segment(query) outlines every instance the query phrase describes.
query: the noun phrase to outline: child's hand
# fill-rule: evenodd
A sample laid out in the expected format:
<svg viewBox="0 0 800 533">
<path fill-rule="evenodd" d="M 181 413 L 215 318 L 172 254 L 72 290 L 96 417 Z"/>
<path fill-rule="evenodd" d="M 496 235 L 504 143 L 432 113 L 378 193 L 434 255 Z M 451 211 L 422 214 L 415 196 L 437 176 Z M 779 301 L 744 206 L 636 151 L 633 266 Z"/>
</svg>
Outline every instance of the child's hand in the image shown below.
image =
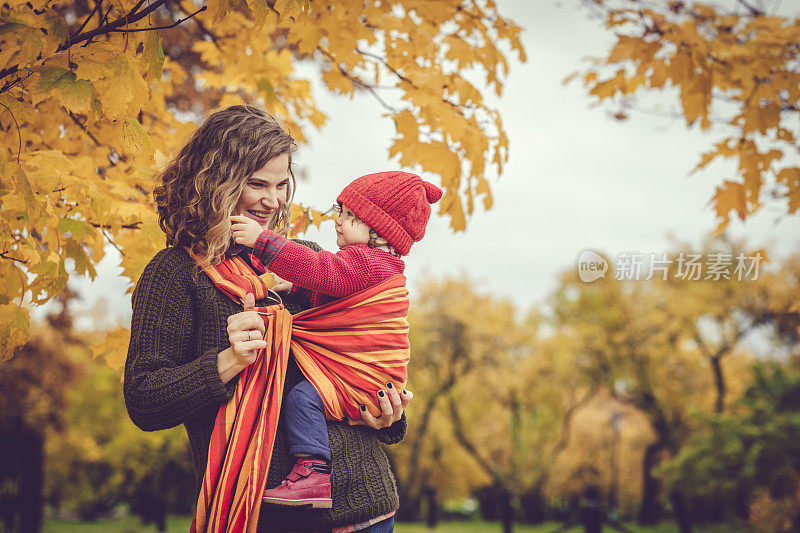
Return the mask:
<svg viewBox="0 0 800 533">
<path fill-rule="evenodd" d="M 276 286 L 275 284 L 271 289 L 277 292 L 285 292 L 291 290 L 294 285 L 290 282 L 286 281 L 274 274 L 273 275 L 276 282 Z"/>
<path fill-rule="evenodd" d="M 264 231 L 259 223 L 249 218 L 242 215 L 234 215 L 230 217 L 232 235 L 236 243 L 252 248 L 255 244 L 260 234 Z"/>
</svg>

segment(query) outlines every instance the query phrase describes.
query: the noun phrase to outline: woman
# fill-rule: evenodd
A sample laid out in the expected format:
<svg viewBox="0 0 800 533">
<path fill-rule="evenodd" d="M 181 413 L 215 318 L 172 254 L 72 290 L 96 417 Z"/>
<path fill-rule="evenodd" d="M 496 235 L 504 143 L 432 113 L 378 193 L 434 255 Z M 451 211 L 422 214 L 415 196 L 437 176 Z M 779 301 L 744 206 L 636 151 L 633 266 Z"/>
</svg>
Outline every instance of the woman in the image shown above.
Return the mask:
<svg viewBox="0 0 800 533">
<path fill-rule="evenodd" d="M 134 291 L 131 339 L 125 369 L 124 397 L 131 420 L 143 430 L 152 431 L 183 424 L 187 430 L 199 487 L 204 472 L 217 410 L 231 398 L 240 372 L 255 360 L 256 351 L 264 346 L 263 338 L 264 322 L 253 310 L 246 310 L 222 293 L 183 247 L 189 247 L 201 264 L 214 264 L 234 254 L 251 261 L 245 250 L 231 242 L 229 216 L 245 215 L 265 227 L 285 234 L 288 230 L 288 214 L 295 184 L 290 159 L 296 147 L 292 138 L 270 114 L 254 107 L 234 106 L 212 113 L 191 137 L 163 172 L 154 194 L 168 247 L 157 254 L 147 265 Z M 378 400 L 383 414 L 377 418 L 362 410 L 363 421 L 327 424 L 332 455 L 332 484 L 333 508 L 309 510 L 263 506 L 258 531 L 329 531 L 392 531 L 393 515 L 398 506 L 397 488 L 379 441 L 389 444 L 401 441 L 406 431 L 404 409 L 412 395 L 387 388 Z M 283 425 L 279 423 L 266 487 L 274 487 L 287 475 L 294 462 L 287 449 Z M 291 359 L 286 374 L 284 393 L 301 379 L 301 373 Z M 293 313 L 303 310 L 287 302 L 286 307 Z M 269 305 L 276 302 L 263 301 L 255 305 Z M 314 243 L 302 243 L 318 250 Z"/>
</svg>

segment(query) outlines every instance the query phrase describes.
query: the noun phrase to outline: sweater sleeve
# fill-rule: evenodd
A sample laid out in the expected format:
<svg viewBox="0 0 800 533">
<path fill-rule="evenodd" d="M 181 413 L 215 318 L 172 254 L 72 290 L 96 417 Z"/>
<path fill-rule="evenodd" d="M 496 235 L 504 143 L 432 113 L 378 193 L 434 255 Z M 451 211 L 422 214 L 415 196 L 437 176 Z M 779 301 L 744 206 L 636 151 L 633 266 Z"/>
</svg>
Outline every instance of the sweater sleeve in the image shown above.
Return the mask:
<svg viewBox="0 0 800 533">
<path fill-rule="evenodd" d="M 254 253 L 268 269 L 284 279 L 309 290 L 337 298 L 352 294 L 370 286 L 370 263 L 361 246 L 355 245 L 348 246 L 335 253 L 328 252 L 323 250 L 315 251 L 303 245 L 291 241 L 266 229 L 255 242 Z"/>
<path fill-rule="evenodd" d="M 217 366 L 218 353 L 214 348 L 203 353 L 183 355 L 194 349 L 196 329 L 193 300 L 188 284 L 189 277 L 174 260 L 174 254 L 166 253 L 169 249 L 158 254 L 145 269 L 134 290 L 131 336 L 125 368 L 123 393 L 130 419 L 142 430 L 153 431 L 176 426 L 197 411 L 210 405 L 223 403 L 231 397 L 233 389 L 222 383 Z"/>
<path fill-rule="evenodd" d="M 407 421 L 405 412 L 403 412 L 401 418 L 388 427 L 377 430 L 378 434 L 377 438 L 381 442 L 389 445 L 401 442 L 405 437 L 407 430 Z"/>
</svg>

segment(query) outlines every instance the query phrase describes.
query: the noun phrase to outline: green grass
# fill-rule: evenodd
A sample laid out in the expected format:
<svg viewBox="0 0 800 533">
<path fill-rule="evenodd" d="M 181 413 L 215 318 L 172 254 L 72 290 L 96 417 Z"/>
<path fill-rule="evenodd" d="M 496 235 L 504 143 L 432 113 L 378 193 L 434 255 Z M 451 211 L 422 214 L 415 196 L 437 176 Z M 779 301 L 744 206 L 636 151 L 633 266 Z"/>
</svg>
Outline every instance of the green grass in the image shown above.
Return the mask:
<svg viewBox="0 0 800 533">
<path fill-rule="evenodd" d="M 408 523 L 397 523 L 395 529 L 395 533 L 502 533 L 502 525 L 498 522 L 470 521 L 460 521 L 458 522 L 443 522 L 434 529 L 427 528 L 424 524 Z M 514 524 L 514 533 L 550 533 L 558 529 L 561 524 L 556 522 L 550 522 L 538 525 Z M 677 525 L 669 523 L 665 523 L 657 526 L 642 527 L 631 524 L 625 524 L 627 528 L 637 533 L 678 533 Z M 742 533 L 746 530 L 736 528 L 732 526 L 723 525 L 719 526 L 695 527 L 695 533 Z M 583 531 L 581 527 L 572 527 L 566 533 L 579 533 Z M 607 527 L 603 531 L 611 533 L 617 530 Z"/>
<path fill-rule="evenodd" d="M 44 521 L 43 533 L 157 533 L 157 528 L 151 523 L 144 527 L 137 517 L 126 517 L 113 519 L 103 519 L 91 522 L 49 519 Z M 167 533 L 184 533 L 188 532 L 192 517 L 170 516 L 167 520 Z"/>
<path fill-rule="evenodd" d="M 50 519 L 45 521 L 43 531 L 48 533 L 154 533 L 158 530 L 151 524 L 145 527 L 134 517 L 100 520 L 93 522 L 82 522 Z M 502 533 L 502 526 L 497 522 L 471 521 L 459 521 L 457 522 L 442 522 L 434 529 L 427 528 L 424 524 L 414 523 L 396 523 L 395 533 Z M 559 527 L 559 523 L 551 522 L 538 525 L 515 524 L 514 533 L 551 533 Z M 167 520 L 167 532 L 172 533 L 184 533 L 188 531 L 191 517 L 173 516 Z M 658 526 L 646 527 L 627 525 L 628 528 L 637 533 L 676 533 L 678 528 L 673 524 L 665 523 Z M 698 527 L 694 529 L 698 533 L 731 533 L 745 531 L 731 526 L 723 526 Z M 569 529 L 569 533 L 580 533 L 581 529 L 577 527 Z M 610 528 L 606 528 L 607 533 L 616 531 Z"/>
</svg>

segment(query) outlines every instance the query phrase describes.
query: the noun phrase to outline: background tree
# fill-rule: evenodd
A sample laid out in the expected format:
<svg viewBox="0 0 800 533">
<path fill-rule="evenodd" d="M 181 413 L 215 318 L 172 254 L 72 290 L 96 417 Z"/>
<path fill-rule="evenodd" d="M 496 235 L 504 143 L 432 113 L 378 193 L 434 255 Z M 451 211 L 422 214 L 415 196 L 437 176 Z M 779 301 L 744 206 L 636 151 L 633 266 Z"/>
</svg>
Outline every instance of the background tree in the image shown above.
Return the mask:
<svg viewBox="0 0 800 533">
<path fill-rule="evenodd" d="M 501 327 L 473 317 L 473 310 L 480 306 L 489 312 L 500 304 L 490 298 L 476 294 L 468 279 L 439 280 L 429 280 L 421 285 L 409 315 L 411 344 L 413 352 L 409 369 L 409 387 L 413 389 L 421 412 L 415 414 L 413 404 L 409 408 L 416 421 L 411 427 L 402 447 L 387 447 L 392 458 L 403 503 L 402 513 L 408 513 L 407 518 L 419 518 L 423 501 L 427 500 L 428 513 L 444 497 L 467 493 L 478 484 L 487 482 L 486 473 L 460 466 L 470 459 L 454 439 L 447 410 L 448 399 L 471 374 L 490 371 L 486 360 L 497 355 L 475 350 L 471 342 L 480 331 L 492 330 L 494 335 L 502 335 Z M 457 397 L 465 401 L 463 391 Z"/>
<path fill-rule="evenodd" d="M 108 1 L 7 0 L 0 5 L 0 183 L 0 353 L 3 360 L 28 338 L 28 311 L 18 303 L 24 299 L 40 305 L 64 289 L 70 268 L 93 277 L 107 242 L 121 251 L 124 275 L 133 282 L 164 240 L 156 222 L 151 196 L 153 171 L 194 128 L 192 120 L 213 107 L 243 102 L 263 104 L 284 120 L 296 138 L 303 142 L 305 130 L 322 126 L 326 117 L 313 100 L 310 82 L 295 71 L 297 61 L 313 60 L 328 90 L 346 97 L 365 90 L 380 100 L 397 131 L 388 152 L 400 165 L 438 175 L 445 192 L 440 209 L 459 231 L 479 199 L 488 210 L 493 202 L 488 178 L 501 172 L 508 155 L 508 142 L 499 113 L 485 102 L 481 92 L 484 86 L 500 96 L 509 66 L 505 51 L 512 48 L 522 61 L 526 57 L 518 36 L 520 28 L 500 15 L 493 0 L 393 1 L 212 0 L 199 8 L 189 0 Z M 297 208 L 291 219 L 296 232 L 323 219 L 320 211 Z"/>
<path fill-rule="evenodd" d="M 416 422 L 410 428 L 403 446 L 386 448 L 393 461 L 402 498 L 401 516 L 406 519 L 419 519 L 423 508 L 430 514 L 443 498 L 461 496 L 474 490 L 481 495 L 483 511 L 504 521 L 507 529 L 518 517 L 532 522 L 544 520 L 546 504 L 544 492 L 555 459 L 569 441 L 572 416 L 594 396 L 597 388 L 572 370 L 569 340 L 558 336 L 546 340 L 538 339 L 541 318 L 533 313 L 523 319 L 511 303 L 476 291 L 474 283 L 462 278 L 427 282 L 421 286 L 410 315 L 413 355 L 409 370 L 410 382 L 421 410 L 415 417 L 413 404 L 409 409 Z"/>
<path fill-rule="evenodd" d="M 61 513 L 76 516 L 83 520 L 93 520 L 106 515 L 118 505 L 125 504 L 145 522 L 154 522 L 163 531 L 167 514 L 191 514 L 196 503 L 196 491 L 193 467 L 184 428 L 179 427 L 157 432 L 141 432 L 128 418 L 122 395 L 122 385 L 119 374 L 99 360 L 83 360 L 85 376 L 69 389 L 67 406 L 64 411 L 66 430 L 48 438 L 46 449 L 46 476 L 45 495 L 47 502 Z"/>
<path fill-rule="evenodd" d="M 690 252 L 681 248 L 669 255 L 675 260 L 653 276 L 643 271 L 641 281 L 618 280 L 611 277 L 588 284 L 580 281 L 574 273 L 567 273 L 552 302 L 555 315 L 554 325 L 562 334 L 571 336 L 577 344 L 573 359 L 580 371 L 589 379 L 611 392 L 615 399 L 636 408 L 646 416 L 654 434 L 644 452 L 642 470 L 643 482 L 639 518 L 642 523 L 653 523 L 660 518 L 660 484 L 656 469 L 664 459 L 678 454 L 693 428 L 689 415 L 695 411 L 708 412 L 724 410 L 726 394 L 737 398 L 747 385 L 742 376 L 751 357 L 749 350 L 742 342 L 750 331 L 764 327 L 777 331 L 782 323 L 795 323 L 798 314 L 781 293 L 798 294 L 797 275 L 791 273 L 796 258 L 788 259 L 783 267 L 767 274 L 763 268 L 757 279 L 738 280 L 734 273 L 735 257 L 744 253 L 741 245 L 722 239 L 706 241 L 702 255 L 710 259 L 719 253 L 723 266 L 727 258 L 730 279 L 703 271 L 696 280 L 685 276 Z M 678 485 L 668 494 L 672 509 L 683 531 L 691 530 L 691 510 Z M 778 343 L 786 349 L 796 349 L 796 344 Z"/>
<path fill-rule="evenodd" d="M 681 108 L 670 116 L 683 118 L 688 126 L 697 125 L 717 138 L 711 148 L 702 154 L 695 170 L 703 169 L 717 158 L 730 159 L 736 164 L 736 172 L 718 185 L 712 199 L 718 221 L 717 234 L 728 225 L 731 210 L 743 221 L 767 202 L 779 204 L 789 214 L 796 214 L 800 205 L 800 165 L 797 158 L 796 124 L 800 113 L 800 71 L 797 66 L 800 59 L 800 19 L 769 14 L 764 6 L 778 7 L 780 3 L 731 1 L 724 5 L 678 1 L 652 2 L 645 0 L 582 0 L 605 26 L 616 35 L 616 43 L 607 56 L 592 60 L 592 65 L 583 74 L 582 80 L 590 95 L 612 103 L 615 118 L 626 119 L 630 110 L 645 109 L 638 103 L 648 95 L 662 92 L 677 96 Z"/>
<path fill-rule="evenodd" d="M 59 296 L 60 309 L 48 317 L 49 324 L 35 328 L 32 340 L 22 348 L 14 360 L 0 366 L 0 485 L 4 486 L 0 494 L 0 529 L 11 532 L 36 531 L 40 530 L 43 511 L 44 473 L 46 435 L 65 431 L 67 422 L 64 415 L 68 390 L 81 374 L 81 366 L 74 361 L 74 353 L 79 344 L 77 338 L 73 336 L 69 302 L 74 295 L 68 289 Z"/>
<path fill-rule="evenodd" d="M 730 412 L 702 417 L 703 425 L 692 437 L 683 451 L 665 467 L 665 478 L 670 486 L 680 486 L 685 493 L 704 500 L 714 500 L 723 505 L 726 512 L 748 522 L 758 531 L 785 532 L 797 530 L 800 525 L 800 471 L 798 441 L 800 434 L 800 375 L 795 361 L 787 363 L 761 363 L 754 366 L 752 382 Z"/>
<path fill-rule="evenodd" d="M 58 304 L 44 322 L 34 324 L 31 339 L 12 360 L 0 365 L 0 478 L 4 489 L 0 494 L 0 518 L 9 532 L 40 530 L 45 502 L 58 513 L 92 520 L 106 514 L 120 504 L 127 504 L 133 512 L 162 526 L 167 513 L 190 514 L 196 502 L 193 469 L 184 430 L 180 428 L 154 433 L 143 433 L 130 422 L 123 402 L 121 377 L 100 359 L 91 360 L 91 345 L 104 335 L 101 331 L 74 330 L 72 309 L 76 294 L 67 289 L 58 296 Z"/>
</svg>

